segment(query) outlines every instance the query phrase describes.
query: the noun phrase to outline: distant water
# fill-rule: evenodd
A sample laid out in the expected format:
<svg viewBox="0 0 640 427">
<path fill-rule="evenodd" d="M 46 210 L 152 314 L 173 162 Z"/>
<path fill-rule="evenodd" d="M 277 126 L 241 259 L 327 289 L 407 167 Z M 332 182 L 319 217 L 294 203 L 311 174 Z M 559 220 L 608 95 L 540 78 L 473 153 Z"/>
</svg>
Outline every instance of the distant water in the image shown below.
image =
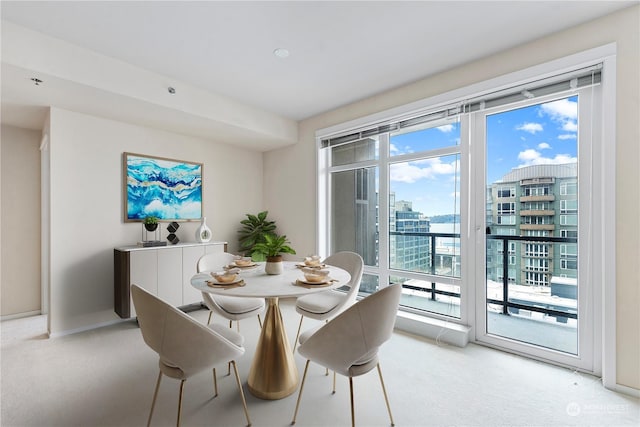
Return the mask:
<svg viewBox="0 0 640 427">
<path fill-rule="evenodd" d="M 436 233 L 455 233 L 460 234 L 460 223 L 430 223 L 430 231 Z"/>
<path fill-rule="evenodd" d="M 460 223 L 430 223 L 430 232 L 437 233 L 450 233 L 461 234 Z M 456 253 L 459 253 L 460 245 L 460 238 L 438 238 L 436 245 L 442 247 L 446 247 L 454 249 Z"/>
</svg>

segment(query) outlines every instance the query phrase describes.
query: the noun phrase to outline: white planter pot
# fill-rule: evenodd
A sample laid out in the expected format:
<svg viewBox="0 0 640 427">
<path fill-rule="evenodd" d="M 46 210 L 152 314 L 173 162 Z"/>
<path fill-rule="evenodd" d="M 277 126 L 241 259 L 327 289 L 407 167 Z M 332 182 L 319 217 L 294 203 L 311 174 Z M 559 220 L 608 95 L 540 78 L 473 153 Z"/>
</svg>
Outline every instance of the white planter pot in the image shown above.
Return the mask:
<svg viewBox="0 0 640 427">
<path fill-rule="evenodd" d="M 277 257 L 268 257 L 265 266 L 265 272 L 270 275 L 275 275 L 282 274 L 284 270 L 284 266 L 281 255 Z"/>
</svg>

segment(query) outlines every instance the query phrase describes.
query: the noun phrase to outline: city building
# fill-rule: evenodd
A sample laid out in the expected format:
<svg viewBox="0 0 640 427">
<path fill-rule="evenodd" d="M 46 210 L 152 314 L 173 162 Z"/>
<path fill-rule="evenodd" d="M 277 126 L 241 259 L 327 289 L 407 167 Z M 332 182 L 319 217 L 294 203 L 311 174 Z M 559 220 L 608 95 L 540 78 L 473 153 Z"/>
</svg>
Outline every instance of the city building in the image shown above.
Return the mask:
<svg viewBox="0 0 640 427">
<path fill-rule="evenodd" d="M 578 215 L 577 184 L 577 163 L 536 165 L 515 168 L 500 180 L 490 185 L 491 202 L 487 204 L 487 231 L 490 235 L 528 237 L 532 238 L 523 240 L 511 239 L 488 239 L 487 254 L 489 259 L 487 267 L 487 278 L 502 283 L 504 274 L 503 261 L 507 259 L 508 282 L 519 285 L 540 286 L 550 286 L 556 277 L 565 279 L 561 283 L 575 283 L 577 278 L 577 237 Z M 561 238 L 552 241 L 549 237 Z"/>
</svg>

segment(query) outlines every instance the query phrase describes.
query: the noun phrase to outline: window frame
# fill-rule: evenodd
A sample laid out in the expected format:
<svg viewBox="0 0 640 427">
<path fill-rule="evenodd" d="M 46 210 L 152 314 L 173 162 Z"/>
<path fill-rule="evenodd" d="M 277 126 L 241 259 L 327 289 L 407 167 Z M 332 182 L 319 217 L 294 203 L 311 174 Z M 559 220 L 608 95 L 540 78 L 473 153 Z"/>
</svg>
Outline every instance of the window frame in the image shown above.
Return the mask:
<svg viewBox="0 0 640 427">
<path fill-rule="evenodd" d="M 615 170 L 616 82 L 616 44 L 612 43 L 476 83 L 407 104 L 327 127 L 316 131 L 318 176 L 317 184 L 318 208 L 316 235 L 318 254 L 325 254 L 328 247 L 326 230 L 328 213 L 326 169 L 326 164 L 321 155 L 321 139 L 352 129 L 358 129 L 391 117 L 397 117 L 411 112 L 450 104 L 522 84 L 535 79 L 543 79 L 559 73 L 596 63 L 603 63 L 602 86 L 602 124 L 601 137 L 603 141 L 614 141 L 605 148 L 601 145 L 594 149 L 593 158 L 599 159 L 596 166 L 601 173 L 593 179 L 592 189 L 599 204 L 609 209 L 595 212 L 591 227 L 591 242 L 594 249 L 590 256 L 603 262 L 592 263 L 590 274 L 601 279 L 599 283 L 609 283 L 602 291 L 597 285 L 593 288 L 596 295 L 601 291 L 603 304 L 594 308 L 594 315 L 602 317 L 602 329 L 594 329 L 594 348 L 603 348 L 602 354 L 594 351 L 594 373 L 602 372 L 604 386 L 614 387 L 616 383 L 615 346 L 615 190 L 615 174 L 604 174 L 602 170 Z M 461 240 L 462 277 L 476 275 L 476 267 L 468 264 L 477 257 L 477 248 L 473 247 L 473 242 L 484 234 L 484 228 L 469 219 L 461 220 L 462 230 L 468 244 Z M 474 301 L 478 289 L 465 283 L 461 287 L 461 319 L 458 323 L 470 325 L 473 332 L 476 327 L 474 304 L 465 304 L 465 300 Z M 473 217 L 484 217 L 485 213 L 475 210 L 486 201 L 476 199 L 485 197 L 467 192 L 460 206 L 461 217 L 470 212 Z M 461 158 L 461 172 L 469 169 L 470 151 L 463 147 L 467 154 Z M 476 125 L 468 122 L 461 128 L 461 134 L 471 129 Z M 469 182 L 463 179 L 460 192 L 464 194 Z M 380 173 L 380 181 L 385 182 L 387 178 L 383 169 Z M 382 221 L 379 233 L 389 233 Z M 388 278 L 379 277 L 381 285 L 388 282 Z M 479 177 L 471 174 L 467 179 L 476 181 Z M 476 155 L 473 162 L 482 161 Z M 604 354 L 607 364 L 601 364 Z M 381 201 L 380 207 L 389 206 Z M 470 340 L 477 341 L 473 333 Z M 380 188 L 381 195 L 387 193 Z"/>
</svg>

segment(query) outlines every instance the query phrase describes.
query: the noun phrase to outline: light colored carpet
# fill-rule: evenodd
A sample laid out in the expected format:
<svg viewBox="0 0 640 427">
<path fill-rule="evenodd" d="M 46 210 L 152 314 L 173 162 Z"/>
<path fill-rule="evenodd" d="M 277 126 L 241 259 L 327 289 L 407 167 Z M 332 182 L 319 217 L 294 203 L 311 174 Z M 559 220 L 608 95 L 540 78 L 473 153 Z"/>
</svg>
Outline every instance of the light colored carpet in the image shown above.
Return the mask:
<svg viewBox="0 0 640 427">
<path fill-rule="evenodd" d="M 606 390 L 597 378 L 473 344 L 461 349 L 401 333 L 396 333 L 380 352 L 381 364 L 396 426 L 636 426 L 640 424 L 640 404 L 637 399 Z M 3 427 L 28 426 L 145 426 L 158 371 L 156 354 L 145 345 L 134 320 L 91 331 L 52 339 L 45 338 L 45 316 L 1 322 L 1 423 Z M 220 396 L 212 400 L 212 375 L 205 373 L 187 381 L 183 406 L 182 426 L 243 426 L 245 421 L 234 377 L 226 375 L 225 365 L 218 368 Z M 348 379 L 338 376 L 337 394 L 331 395 L 331 380 L 318 365 L 311 365 L 304 391 L 296 426 L 350 426 Z M 253 397 L 246 388 L 246 379 L 259 330 L 256 318 L 241 321 L 241 332 L 245 335 L 247 352 L 238 362 L 253 426 L 289 426 L 298 393 L 277 401 L 266 401 Z M 358 426 L 386 426 L 389 422 L 376 370 L 354 379 L 356 422 Z M 162 382 L 152 426 L 175 425 L 179 382 L 165 377 Z M 282 309 L 290 340 L 294 338 L 299 318 L 290 301 L 282 301 Z M 209 312 L 202 310 L 189 313 L 204 323 Z M 303 329 L 316 325 L 316 321 L 305 319 Z M 304 360 L 296 354 L 299 370 L 302 375 Z"/>
</svg>

